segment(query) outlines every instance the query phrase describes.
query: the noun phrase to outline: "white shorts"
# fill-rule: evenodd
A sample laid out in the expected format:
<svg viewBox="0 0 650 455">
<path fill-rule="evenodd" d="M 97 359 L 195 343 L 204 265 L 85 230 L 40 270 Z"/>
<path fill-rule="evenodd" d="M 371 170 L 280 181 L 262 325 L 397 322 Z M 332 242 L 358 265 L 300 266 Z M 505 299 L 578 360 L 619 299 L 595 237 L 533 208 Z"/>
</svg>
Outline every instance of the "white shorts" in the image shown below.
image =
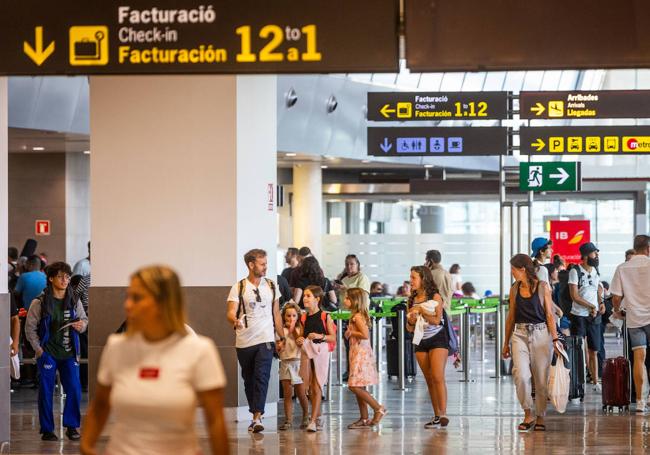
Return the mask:
<svg viewBox="0 0 650 455">
<path fill-rule="evenodd" d="M 289 359 L 280 361 L 279 372 L 280 380 L 290 380 L 292 385 L 302 384 L 303 383 L 302 379 L 300 375 L 300 359 Z"/>
</svg>

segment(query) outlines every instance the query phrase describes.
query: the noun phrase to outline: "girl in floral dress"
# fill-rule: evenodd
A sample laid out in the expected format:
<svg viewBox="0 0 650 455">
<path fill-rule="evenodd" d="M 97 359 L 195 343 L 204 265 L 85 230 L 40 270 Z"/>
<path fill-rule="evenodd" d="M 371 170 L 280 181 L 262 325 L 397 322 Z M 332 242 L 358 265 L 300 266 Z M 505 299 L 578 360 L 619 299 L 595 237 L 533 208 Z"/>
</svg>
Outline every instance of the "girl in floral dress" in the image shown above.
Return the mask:
<svg viewBox="0 0 650 455">
<path fill-rule="evenodd" d="M 388 411 L 366 390 L 367 386 L 376 385 L 379 381 L 373 353 L 369 338 L 369 326 L 370 322 L 369 311 L 369 297 L 367 292 L 359 288 L 352 288 L 347 290 L 344 304 L 352 313 L 345 336 L 350 341 L 348 387 L 356 396 L 360 412 L 360 419 L 348 426 L 349 429 L 362 429 L 377 425 Z M 368 405 L 374 410 L 373 420 L 369 420 Z"/>
</svg>

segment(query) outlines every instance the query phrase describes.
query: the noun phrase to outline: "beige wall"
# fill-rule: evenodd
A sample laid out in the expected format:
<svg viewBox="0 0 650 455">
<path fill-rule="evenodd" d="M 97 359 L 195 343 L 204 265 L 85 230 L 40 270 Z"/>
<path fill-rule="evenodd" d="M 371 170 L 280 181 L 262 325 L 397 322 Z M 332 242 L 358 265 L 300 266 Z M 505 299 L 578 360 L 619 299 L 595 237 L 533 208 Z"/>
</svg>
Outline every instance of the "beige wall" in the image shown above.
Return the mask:
<svg viewBox="0 0 650 455">
<path fill-rule="evenodd" d="M 14 246 L 20 251 L 26 239 L 33 238 L 38 241 L 37 253 L 46 252 L 50 261 L 66 260 L 66 193 L 65 188 L 66 158 L 64 153 L 11 153 L 9 157 L 9 212 L 8 216 L 9 226 L 9 245 Z M 51 236 L 35 236 L 35 223 L 37 219 L 51 220 Z"/>
<path fill-rule="evenodd" d="M 91 120 L 91 208 L 93 275 L 90 297 L 89 354 L 91 395 L 95 369 L 107 336 L 117 328 L 123 319 L 123 301 L 129 275 L 137 268 L 152 263 L 167 263 L 179 272 L 187 298 L 190 323 L 202 334 L 211 337 L 219 348 L 227 375 L 226 406 L 240 409 L 246 402 L 236 360 L 234 332 L 225 318 L 228 289 L 244 274 L 243 253 L 252 248 L 265 248 L 274 259 L 277 239 L 277 215 L 274 205 L 268 208 L 268 187 L 276 184 L 276 78 L 272 76 L 210 76 L 92 77 L 90 82 Z M 274 415 L 278 388 L 276 367 L 269 387 L 267 415 Z M 269 275 L 275 276 L 274 260 L 270 260 Z"/>
</svg>

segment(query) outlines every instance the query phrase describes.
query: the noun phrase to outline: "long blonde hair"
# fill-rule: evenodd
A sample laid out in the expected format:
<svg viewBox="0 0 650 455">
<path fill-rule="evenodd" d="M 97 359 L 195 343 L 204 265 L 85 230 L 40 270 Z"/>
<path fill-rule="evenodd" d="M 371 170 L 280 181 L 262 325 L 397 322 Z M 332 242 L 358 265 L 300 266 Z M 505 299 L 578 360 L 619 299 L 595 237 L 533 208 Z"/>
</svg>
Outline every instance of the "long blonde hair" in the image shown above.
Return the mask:
<svg viewBox="0 0 650 455">
<path fill-rule="evenodd" d="M 346 291 L 346 297 L 350 300 L 351 304 L 350 308 L 352 313 L 352 318 L 356 314 L 361 314 L 365 321 L 368 327 L 370 326 L 369 305 L 369 297 L 368 293 L 364 290 L 360 288 L 351 288 Z"/>
<path fill-rule="evenodd" d="M 163 322 L 168 329 L 179 334 L 185 335 L 187 331 L 185 326 L 187 321 L 185 299 L 182 290 L 179 278 L 175 271 L 166 266 L 160 265 L 154 265 L 141 268 L 131 275 L 131 280 L 136 279 L 140 281 L 145 288 L 151 295 L 159 306 L 162 314 Z"/>
</svg>

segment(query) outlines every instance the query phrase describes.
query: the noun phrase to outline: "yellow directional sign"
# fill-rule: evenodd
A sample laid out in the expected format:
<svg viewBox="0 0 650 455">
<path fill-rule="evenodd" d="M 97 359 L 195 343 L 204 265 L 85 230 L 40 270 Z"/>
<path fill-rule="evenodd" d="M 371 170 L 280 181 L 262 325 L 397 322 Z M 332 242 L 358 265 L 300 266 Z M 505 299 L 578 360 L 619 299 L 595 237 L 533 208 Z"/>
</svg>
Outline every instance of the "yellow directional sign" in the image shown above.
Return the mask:
<svg viewBox="0 0 650 455">
<path fill-rule="evenodd" d="M 531 107 L 530 110 L 531 112 L 535 112 L 537 116 L 540 116 L 545 110 L 545 109 L 544 105 L 538 102 L 535 106 Z"/>
<path fill-rule="evenodd" d="M 545 143 L 542 139 L 538 138 L 533 144 L 532 142 L 530 146 L 535 147 L 538 152 L 544 149 L 545 145 Z"/>
<path fill-rule="evenodd" d="M 650 126 L 644 125 L 640 126 L 576 126 L 520 127 L 519 131 L 520 141 L 520 153 L 524 155 L 569 154 L 587 156 L 612 155 L 650 155 Z"/>
<path fill-rule="evenodd" d="M 393 113 L 397 112 L 396 111 L 395 109 L 390 109 L 390 104 L 386 104 L 381 108 L 380 113 L 386 118 L 390 118 L 390 114 Z"/>
<path fill-rule="evenodd" d="M 549 101 L 548 106 L 548 116 L 554 118 L 560 118 L 564 116 L 564 102 L 562 101 Z"/>
<path fill-rule="evenodd" d="M 53 41 L 43 50 L 43 27 L 38 25 L 35 29 L 35 48 L 30 45 L 27 41 L 23 41 L 23 51 L 37 66 L 41 66 L 46 59 L 55 51 L 55 41 Z"/>
</svg>

